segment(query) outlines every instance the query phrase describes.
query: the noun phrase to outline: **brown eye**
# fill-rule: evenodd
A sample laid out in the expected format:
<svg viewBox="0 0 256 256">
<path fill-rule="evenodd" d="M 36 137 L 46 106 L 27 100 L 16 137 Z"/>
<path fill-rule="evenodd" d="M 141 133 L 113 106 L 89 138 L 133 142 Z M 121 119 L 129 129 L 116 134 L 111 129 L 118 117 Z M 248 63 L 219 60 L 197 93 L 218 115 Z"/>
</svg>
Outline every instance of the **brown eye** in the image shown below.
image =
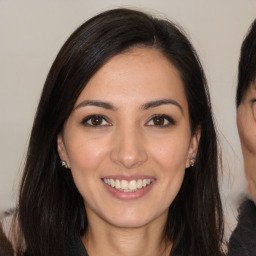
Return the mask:
<svg viewBox="0 0 256 256">
<path fill-rule="evenodd" d="M 163 127 L 167 127 L 171 125 L 175 125 L 176 123 L 172 117 L 165 115 L 156 115 L 154 116 L 148 121 L 146 125 L 148 126 Z"/>
<path fill-rule="evenodd" d="M 103 118 L 100 116 L 95 116 L 91 118 L 91 124 L 95 126 L 101 125 L 103 122 Z"/>
<path fill-rule="evenodd" d="M 107 126 L 112 125 L 108 122 L 107 122 L 105 118 L 103 117 L 105 116 L 99 115 L 92 115 L 88 117 L 83 120 L 82 123 L 87 126 L 96 127 Z"/>
<path fill-rule="evenodd" d="M 162 116 L 157 116 L 152 119 L 154 125 L 157 126 L 163 126 L 165 123 L 166 119 Z"/>
</svg>

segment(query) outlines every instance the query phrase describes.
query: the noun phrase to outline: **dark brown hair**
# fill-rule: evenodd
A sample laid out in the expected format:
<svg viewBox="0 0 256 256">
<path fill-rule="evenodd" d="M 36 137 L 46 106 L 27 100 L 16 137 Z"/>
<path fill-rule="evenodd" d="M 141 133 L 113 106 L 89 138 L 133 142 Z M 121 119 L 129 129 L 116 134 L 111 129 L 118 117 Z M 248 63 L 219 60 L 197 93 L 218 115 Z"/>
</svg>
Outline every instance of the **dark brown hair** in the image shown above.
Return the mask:
<svg viewBox="0 0 256 256">
<path fill-rule="evenodd" d="M 238 108 L 246 92 L 249 87 L 251 82 L 255 80 L 256 76 L 256 18 L 252 23 L 244 40 L 241 47 L 240 57 L 238 71 L 238 83 L 236 95 L 236 107 Z"/>
<path fill-rule="evenodd" d="M 2 228 L 2 225 L 0 225 L 0 254 L 2 256 L 13 256 L 13 247 L 11 243 L 6 236 Z"/>
<path fill-rule="evenodd" d="M 27 255 L 46 256 L 65 256 L 67 249 L 67 241 L 71 234 L 80 236 L 86 232 L 87 220 L 83 200 L 74 183 L 70 172 L 63 171 L 57 151 L 57 135 L 62 129 L 65 122 L 69 116 L 79 95 L 91 77 L 112 57 L 132 47 L 138 46 L 152 47 L 161 51 L 168 60 L 173 63 L 179 72 L 183 82 L 189 108 L 191 131 L 195 132 L 196 127 L 201 126 L 201 137 L 198 150 L 196 165 L 186 172 L 183 184 L 177 196 L 169 208 L 169 214 L 165 230 L 166 238 L 174 243 L 171 255 L 201 256 L 212 255 L 219 255 L 223 233 L 222 209 L 218 187 L 218 154 L 216 133 L 212 117 L 210 99 L 204 73 L 197 55 L 189 41 L 181 30 L 172 22 L 155 18 L 142 12 L 128 9 L 114 9 L 100 14 L 92 18 L 80 26 L 69 38 L 59 52 L 50 70 L 44 86 L 36 114 L 29 144 L 26 163 L 21 185 L 19 201 L 19 219 L 22 231 L 24 235 L 27 247 Z"/>
</svg>

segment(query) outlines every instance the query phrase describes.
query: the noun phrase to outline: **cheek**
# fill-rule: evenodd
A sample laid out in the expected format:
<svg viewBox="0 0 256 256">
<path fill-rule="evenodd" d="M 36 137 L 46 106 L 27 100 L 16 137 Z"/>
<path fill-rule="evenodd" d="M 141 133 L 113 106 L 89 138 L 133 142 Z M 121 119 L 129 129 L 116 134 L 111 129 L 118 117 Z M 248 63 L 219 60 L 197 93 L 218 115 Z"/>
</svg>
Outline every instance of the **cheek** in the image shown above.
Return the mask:
<svg viewBox="0 0 256 256">
<path fill-rule="evenodd" d="M 255 121 L 252 117 L 252 116 L 247 113 L 242 113 L 238 116 L 237 121 L 238 129 L 241 142 L 242 145 L 249 151 L 256 154 L 256 125 Z"/>
<path fill-rule="evenodd" d="M 173 136 L 167 139 L 166 138 L 161 141 L 157 145 L 153 145 L 151 149 L 151 155 L 153 155 L 155 159 L 159 164 L 168 169 L 179 170 L 181 168 L 185 168 L 186 164 L 187 157 L 189 145 L 189 138 L 183 134 L 179 135 L 178 133 L 177 136 Z"/>
<path fill-rule="evenodd" d="M 158 171 L 159 179 L 161 183 L 159 190 L 159 196 L 161 195 L 162 200 L 164 205 L 168 207 L 172 202 L 180 189 L 181 185 L 183 181 L 186 167 L 186 162 L 187 150 L 178 143 L 174 141 L 170 140 L 168 141 L 172 143 L 167 143 L 167 140 L 165 145 L 162 145 L 161 149 L 154 155 L 155 159 L 156 167 Z"/>
<path fill-rule="evenodd" d="M 68 151 L 68 155 L 72 172 L 73 173 L 81 172 L 82 173 L 95 173 L 95 170 L 99 168 L 99 167 L 102 163 L 104 158 L 107 153 L 106 148 L 107 150 L 107 145 L 104 145 L 101 140 L 90 140 L 90 139 L 77 136 L 77 137 L 72 139 L 70 144 L 68 146 L 67 144 Z"/>
<path fill-rule="evenodd" d="M 102 181 L 99 178 L 99 170 L 101 170 L 105 163 L 105 157 L 107 153 L 106 150 L 106 146 L 99 146 L 99 144 L 94 141 L 88 140 L 89 139 L 84 140 L 80 138 L 79 140 L 72 140 L 72 144 L 69 144 L 69 149 L 68 153 L 70 162 L 70 166 L 75 185 L 85 201 L 90 201 L 94 196 L 95 187 Z"/>
<path fill-rule="evenodd" d="M 177 195 L 183 182 L 186 167 L 187 147 L 183 146 L 189 144 L 183 141 L 181 144 L 182 139 L 177 141 L 172 139 L 165 141 L 159 149 L 154 155 L 157 166 L 160 169 L 158 173 L 159 177 L 160 177 L 161 183 L 159 190 L 159 196 L 162 200 L 157 199 L 162 202 L 161 204 L 166 207 L 169 207 Z"/>
<path fill-rule="evenodd" d="M 256 188 L 256 171 L 248 168 L 249 169 L 245 169 L 245 172 L 246 178 L 249 182 L 250 179 L 255 185 L 255 190 Z"/>
</svg>

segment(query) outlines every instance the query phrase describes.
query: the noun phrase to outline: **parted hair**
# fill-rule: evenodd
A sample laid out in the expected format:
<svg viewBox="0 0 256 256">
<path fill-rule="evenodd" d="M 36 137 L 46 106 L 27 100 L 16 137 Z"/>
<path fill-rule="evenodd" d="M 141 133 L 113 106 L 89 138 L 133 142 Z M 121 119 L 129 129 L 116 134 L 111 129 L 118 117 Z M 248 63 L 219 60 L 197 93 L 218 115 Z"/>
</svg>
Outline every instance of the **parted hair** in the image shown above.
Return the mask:
<svg viewBox="0 0 256 256">
<path fill-rule="evenodd" d="M 173 22 L 157 18 L 139 11 L 121 8 L 106 11 L 95 16 L 87 21 L 75 30 L 62 47 L 52 65 L 45 83 L 35 117 L 28 148 L 27 157 L 20 189 L 18 208 L 18 218 L 26 244 L 26 255 L 32 256 L 66 256 L 68 250 L 67 246 L 70 235 L 84 235 L 88 226 L 83 200 L 75 185 L 70 171 L 63 170 L 57 150 L 57 135 L 62 131 L 64 123 L 68 118 L 78 97 L 92 76 L 112 57 L 134 47 L 151 47 L 159 50 L 177 69 L 183 82 L 189 109 L 190 123 L 192 134 L 200 126 L 201 134 L 195 166 L 187 169 L 182 186 L 177 196 L 169 208 L 169 214 L 165 229 L 165 239 L 173 243 L 171 256 L 214 256 L 220 254 L 223 232 L 222 209 L 218 186 L 218 161 L 219 157 L 217 139 L 212 113 L 209 93 L 204 73 L 198 57 L 193 47 L 184 32 Z"/>
</svg>

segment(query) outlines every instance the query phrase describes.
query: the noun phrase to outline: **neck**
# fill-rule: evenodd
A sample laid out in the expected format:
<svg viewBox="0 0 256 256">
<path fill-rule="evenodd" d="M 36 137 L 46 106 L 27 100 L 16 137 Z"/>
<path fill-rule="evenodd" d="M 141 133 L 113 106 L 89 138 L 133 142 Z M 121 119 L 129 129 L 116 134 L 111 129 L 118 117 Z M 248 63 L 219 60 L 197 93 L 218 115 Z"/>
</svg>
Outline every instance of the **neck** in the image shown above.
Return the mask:
<svg viewBox="0 0 256 256">
<path fill-rule="evenodd" d="M 151 223 L 142 227 L 130 228 L 124 228 L 116 227 L 106 222 L 99 218 L 98 221 L 89 222 L 88 228 L 86 234 L 82 237 L 82 241 L 85 246 L 89 256 L 103 255 L 107 256 L 166 256 L 170 255 L 171 247 L 171 243 L 166 241 L 163 234 L 165 222 L 161 223 L 157 220 L 153 223 Z"/>
</svg>

